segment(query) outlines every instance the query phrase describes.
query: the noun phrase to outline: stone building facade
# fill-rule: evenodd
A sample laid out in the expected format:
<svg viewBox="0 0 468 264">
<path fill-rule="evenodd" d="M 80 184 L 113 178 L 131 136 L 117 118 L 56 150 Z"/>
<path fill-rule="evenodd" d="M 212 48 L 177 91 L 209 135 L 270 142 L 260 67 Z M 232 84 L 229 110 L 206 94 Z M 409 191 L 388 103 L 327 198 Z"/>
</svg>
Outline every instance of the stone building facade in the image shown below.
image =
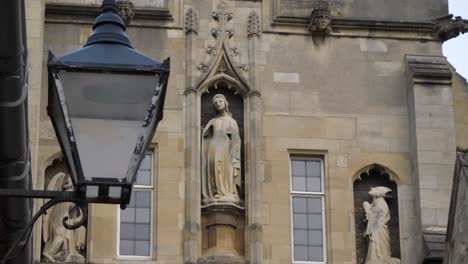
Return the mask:
<svg viewBox="0 0 468 264">
<path fill-rule="evenodd" d="M 364 263 L 369 240 L 360 238 L 364 214 L 358 201 L 371 201 L 365 190 L 380 185 L 390 188 L 394 194 L 386 199 L 389 206 L 392 256 L 407 264 L 422 263 L 431 253 L 424 235 L 436 231 L 443 236 L 447 225 L 456 147 L 468 147 L 467 125 L 468 85 L 442 55 L 443 28 L 434 29 L 438 18 L 448 15 L 448 0 L 365 0 L 361 1 L 335 0 L 320 2 L 305 0 L 134 0 L 120 2 L 132 46 L 155 59 L 171 58 L 171 73 L 162 121 L 152 142 L 146 165 L 140 172 L 151 180 L 139 184 L 135 189 L 143 197 L 125 212 L 112 205 L 90 205 L 85 248 L 79 249 L 88 263 L 235 263 L 231 260 L 223 260 L 222 255 L 235 255 L 239 262 L 274 264 L 291 263 Z M 47 114 L 47 53 L 49 49 L 60 56 L 83 46 L 91 32 L 91 26 L 99 11 L 100 0 L 27 0 L 30 100 L 29 104 L 34 183 L 36 189 L 46 188 L 54 173 L 65 170 L 60 150 Z M 237 209 L 229 208 L 212 212 L 202 206 L 201 196 L 202 130 L 213 114 L 211 99 L 217 92 L 225 95 L 241 134 L 241 184 L 238 191 L 243 204 Z M 37 223 L 34 235 L 34 253 L 36 262 L 44 261 L 42 223 Z"/>
<path fill-rule="evenodd" d="M 449 214 L 449 219 L 447 227 L 447 234 L 445 242 L 445 254 L 444 263 L 464 263 L 468 261 L 468 257 L 466 253 L 467 247 L 467 222 L 466 217 L 468 212 L 467 205 L 467 196 L 465 191 L 467 184 L 468 176 L 467 169 L 468 165 L 466 161 L 468 151 L 460 149 L 457 153 L 457 160 L 454 173 L 453 186 Z"/>
</svg>

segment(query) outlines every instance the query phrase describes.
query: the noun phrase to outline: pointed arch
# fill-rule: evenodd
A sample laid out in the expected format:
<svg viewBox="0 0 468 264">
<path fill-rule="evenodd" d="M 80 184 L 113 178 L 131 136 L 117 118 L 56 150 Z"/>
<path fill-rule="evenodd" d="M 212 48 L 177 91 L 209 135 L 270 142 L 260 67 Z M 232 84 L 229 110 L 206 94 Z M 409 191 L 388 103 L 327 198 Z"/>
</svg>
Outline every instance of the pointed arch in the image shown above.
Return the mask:
<svg viewBox="0 0 468 264">
<path fill-rule="evenodd" d="M 358 180 L 362 180 L 362 175 L 365 174 L 369 175 L 374 174 L 374 170 L 379 170 L 381 175 L 388 177 L 389 180 L 395 182 L 396 184 L 400 184 L 400 179 L 397 174 L 387 167 L 378 163 L 375 163 L 364 167 L 359 170 L 354 174 L 353 173 L 352 181 L 354 182 Z"/>
<path fill-rule="evenodd" d="M 214 52 L 216 55 L 210 60 L 208 64 L 208 68 L 205 73 L 201 76 L 197 82 L 196 88 L 199 93 L 203 93 L 207 91 L 210 85 L 214 83 L 219 80 L 224 79 L 236 86 L 237 91 L 245 98 L 247 97 L 249 93 L 253 90 L 249 83 L 240 71 L 240 67 L 235 61 L 232 56 L 230 52 L 230 48 L 226 41 L 224 36 L 218 43 L 216 47 Z"/>
</svg>

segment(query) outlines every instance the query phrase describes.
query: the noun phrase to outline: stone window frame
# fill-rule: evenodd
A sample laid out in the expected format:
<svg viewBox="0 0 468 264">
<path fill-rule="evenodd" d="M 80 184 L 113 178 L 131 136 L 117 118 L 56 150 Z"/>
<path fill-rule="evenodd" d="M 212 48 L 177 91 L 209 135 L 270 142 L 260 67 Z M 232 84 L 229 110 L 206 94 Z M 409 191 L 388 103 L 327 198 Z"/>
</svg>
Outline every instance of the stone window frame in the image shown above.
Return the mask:
<svg viewBox="0 0 468 264">
<path fill-rule="evenodd" d="M 138 191 L 145 191 L 150 192 L 150 208 L 151 206 L 150 215 L 150 235 L 149 256 L 127 255 L 120 255 L 120 222 L 121 218 L 120 213 L 122 211 L 119 207 L 117 215 L 117 228 L 116 255 L 118 259 L 125 260 L 140 260 L 144 261 L 153 260 L 155 256 L 154 247 L 155 240 L 154 235 L 156 224 L 155 214 L 156 210 L 156 204 L 155 199 L 156 195 L 156 191 L 155 189 L 157 181 L 156 176 L 156 159 L 155 161 L 156 152 L 155 147 L 147 151 L 146 155 L 150 155 L 150 173 L 151 185 L 139 185 L 135 184 L 133 187 L 133 192 Z"/>
<path fill-rule="evenodd" d="M 325 171 L 324 169 L 326 164 L 324 156 L 310 155 L 300 155 L 291 153 L 289 156 L 289 165 L 290 173 L 289 171 L 290 189 L 290 202 L 291 236 L 291 258 L 293 264 L 323 264 L 327 263 L 327 246 L 326 209 L 325 177 Z M 294 233 L 293 198 L 296 197 L 321 197 L 322 225 L 322 233 L 323 261 L 305 261 L 295 260 L 294 251 Z M 309 160 L 320 161 L 321 167 L 321 192 L 293 191 L 292 170 L 292 160 Z"/>
</svg>

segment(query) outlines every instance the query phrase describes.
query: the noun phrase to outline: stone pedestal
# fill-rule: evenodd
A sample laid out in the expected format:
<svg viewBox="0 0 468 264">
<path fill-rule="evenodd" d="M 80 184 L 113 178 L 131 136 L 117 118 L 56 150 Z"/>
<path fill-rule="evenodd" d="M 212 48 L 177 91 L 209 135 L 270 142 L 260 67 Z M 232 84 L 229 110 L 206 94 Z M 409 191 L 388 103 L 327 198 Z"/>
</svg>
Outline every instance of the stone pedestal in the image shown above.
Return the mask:
<svg viewBox="0 0 468 264">
<path fill-rule="evenodd" d="M 228 264 L 246 263 L 239 249 L 243 247 L 243 240 L 239 234 L 242 233 L 243 224 L 244 208 L 231 203 L 224 204 L 212 204 L 202 207 L 202 215 L 204 219 L 203 232 L 204 246 L 203 255 L 198 261 L 199 264 L 224 264 L 224 263 Z"/>
</svg>

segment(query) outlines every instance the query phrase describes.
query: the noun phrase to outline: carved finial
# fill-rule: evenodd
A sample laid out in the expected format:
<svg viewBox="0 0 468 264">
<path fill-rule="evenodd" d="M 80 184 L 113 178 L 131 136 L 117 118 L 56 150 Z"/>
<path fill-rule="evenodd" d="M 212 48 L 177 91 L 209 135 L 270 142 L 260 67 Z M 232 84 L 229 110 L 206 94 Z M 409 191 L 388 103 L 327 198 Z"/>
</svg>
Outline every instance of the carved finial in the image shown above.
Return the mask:
<svg viewBox="0 0 468 264">
<path fill-rule="evenodd" d="M 207 72 L 209 67 L 208 66 L 208 65 L 204 63 L 200 63 L 197 68 L 199 70 L 204 73 L 205 73 Z"/>
<path fill-rule="evenodd" d="M 239 54 L 239 49 L 236 47 L 231 47 L 229 50 L 231 54 L 232 57 L 237 57 Z"/>
<path fill-rule="evenodd" d="M 456 37 L 467 32 L 468 32 L 468 20 L 461 18 L 463 17 L 458 16 L 453 19 L 454 15 L 450 14 L 433 20 L 431 21 L 435 23 L 433 30 L 433 36 L 443 41 L 447 41 L 448 40 Z"/>
<path fill-rule="evenodd" d="M 226 26 L 228 21 L 232 19 L 232 12 L 229 11 L 229 8 L 227 4 L 223 1 L 217 5 L 217 11 L 212 14 L 214 19 L 222 26 Z"/>
<path fill-rule="evenodd" d="M 234 31 L 235 30 L 231 29 L 213 28 L 211 31 L 214 38 L 219 39 L 225 34 L 230 38 L 234 35 Z"/>
<path fill-rule="evenodd" d="M 258 14 L 254 11 L 253 11 L 249 14 L 248 23 L 248 30 L 247 28 L 248 37 L 257 36 L 257 37 L 260 36 L 260 31 L 261 33 L 259 18 Z"/>
<path fill-rule="evenodd" d="M 328 34 L 332 31 L 332 28 L 331 23 L 332 19 L 329 7 L 329 5 L 328 1 L 324 0 L 317 0 L 314 10 L 313 9 L 308 27 L 308 28 L 311 33 Z"/>
<path fill-rule="evenodd" d="M 213 46 L 208 46 L 206 49 L 207 54 L 211 55 L 212 56 L 216 56 L 217 52 L 217 48 Z"/>
<path fill-rule="evenodd" d="M 217 11 L 212 13 L 213 18 L 218 22 L 219 27 L 213 28 L 212 31 L 212 35 L 217 39 L 219 39 L 225 35 L 225 34 L 230 38 L 233 36 L 234 32 L 231 28 L 227 28 L 227 24 L 232 18 L 232 12 L 229 11 L 229 8 L 227 4 L 223 1 L 217 5 Z"/>
<path fill-rule="evenodd" d="M 189 8 L 186 13 L 185 18 L 185 25 L 186 35 L 193 33 L 194 34 L 198 34 L 199 26 L 198 14 L 197 13 L 194 9 L 190 8 Z"/>
<path fill-rule="evenodd" d="M 118 12 L 119 16 L 121 17 L 125 24 L 125 26 L 128 26 L 134 18 L 135 14 L 135 11 L 133 3 L 131 1 L 123 0 L 119 0 L 118 2 L 117 0 Z"/>
<path fill-rule="evenodd" d="M 243 65 L 238 66 L 239 70 L 245 73 L 246 72 L 248 72 L 248 66 L 245 64 L 241 64 Z"/>
</svg>

